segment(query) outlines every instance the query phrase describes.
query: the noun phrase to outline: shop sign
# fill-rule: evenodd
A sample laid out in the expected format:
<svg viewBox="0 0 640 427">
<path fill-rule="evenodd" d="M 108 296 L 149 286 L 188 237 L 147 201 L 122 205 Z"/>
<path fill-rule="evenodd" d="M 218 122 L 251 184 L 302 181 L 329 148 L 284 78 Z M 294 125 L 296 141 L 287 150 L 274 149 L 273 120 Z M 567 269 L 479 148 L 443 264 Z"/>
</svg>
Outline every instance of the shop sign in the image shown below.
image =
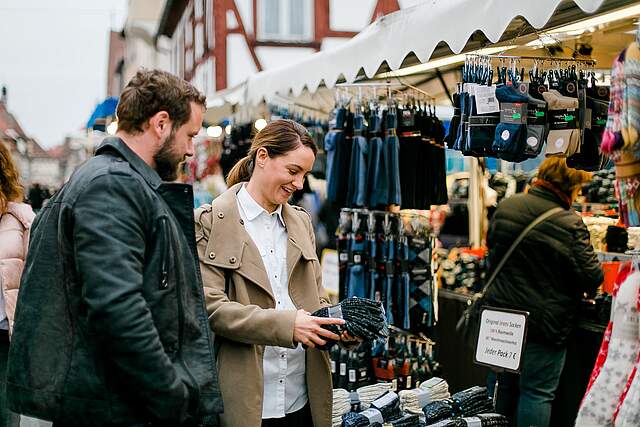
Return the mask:
<svg viewBox="0 0 640 427">
<path fill-rule="evenodd" d="M 526 333 L 528 313 L 526 312 L 488 307 L 483 307 L 481 311 L 479 332 L 475 354 L 475 362 L 499 370 L 504 370 L 512 372 L 519 372 L 522 354 L 526 338 Z"/>
</svg>

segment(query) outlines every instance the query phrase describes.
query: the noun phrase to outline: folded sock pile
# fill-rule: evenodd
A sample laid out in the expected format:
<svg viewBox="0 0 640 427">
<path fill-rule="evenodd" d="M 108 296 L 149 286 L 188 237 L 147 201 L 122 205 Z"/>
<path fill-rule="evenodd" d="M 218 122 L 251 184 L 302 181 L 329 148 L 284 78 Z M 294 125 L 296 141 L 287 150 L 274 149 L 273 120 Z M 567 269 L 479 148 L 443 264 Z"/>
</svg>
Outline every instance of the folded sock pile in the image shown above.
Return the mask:
<svg viewBox="0 0 640 427">
<path fill-rule="evenodd" d="M 356 391 L 359 397 L 362 409 L 368 409 L 375 400 L 379 398 L 386 393 L 392 391 L 393 387 L 393 383 L 378 383 L 358 388 Z"/>
<path fill-rule="evenodd" d="M 560 154 L 570 156 L 579 151 L 580 145 L 580 133 L 579 129 L 559 129 L 549 131 L 545 153 L 547 155 L 556 155 Z M 579 106 L 578 98 L 566 97 L 556 90 L 551 90 L 542 94 L 547 103 L 550 111 L 557 110 L 577 109 Z"/>
<path fill-rule="evenodd" d="M 454 410 L 453 403 L 451 399 L 446 399 L 444 400 L 432 402 L 426 405 L 423 409 L 427 425 L 449 418 L 453 416 Z"/>
<path fill-rule="evenodd" d="M 448 384 L 443 378 L 434 377 L 424 382 L 417 388 L 409 390 L 403 390 L 399 392 L 400 404 L 403 411 L 412 414 L 423 414 L 422 408 L 434 401 L 443 400 L 449 398 L 450 394 L 448 388 Z"/>
<path fill-rule="evenodd" d="M 486 387 L 475 386 L 454 394 L 451 398 L 453 405 L 455 414 L 463 416 L 472 416 L 484 412 L 493 410 L 493 404 L 492 399 L 488 396 Z"/>
<path fill-rule="evenodd" d="M 374 425 L 374 423 L 382 424 L 389 420 L 397 419 L 402 417 L 400 411 L 399 398 L 397 394 L 393 392 L 389 392 L 372 402 L 370 408 L 359 413 L 348 413 L 343 416 L 343 427 L 364 427 Z"/>
<path fill-rule="evenodd" d="M 463 419 L 459 418 L 450 418 L 448 419 L 442 420 L 438 422 L 431 424 L 427 421 L 427 426 L 432 427 L 467 427 L 467 425 Z"/>
<path fill-rule="evenodd" d="M 386 424 L 389 424 L 394 427 L 421 427 L 420 421 L 420 417 L 416 414 L 406 414 L 398 418 L 387 421 Z"/>
<path fill-rule="evenodd" d="M 503 415 L 495 413 L 487 413 L 483 414 L 479 414 L 472 418 L 479 419 L 482 427 L 508 427 L 509 425 L 508 419 Z M 477 423 L 473 424 L 473 419 L 470 423 L 468 419 L 462 418 L 467 421 L 467 426 L 471 427 L 472 426 L 477 425 Z"/>
<path fill-rule="evenodd" d="M 330 325 L 322 326 L 325 328 L 339 335 L 342 330 L 346 330 L 351 336 L 360 338 L 371 341 L 388 337 L 389 333 L 384 310 L 381 302 L 377 302 L 372 300 L 356 297 L 352 297 L 342 301 L 340 304 L 330 307 L 325 307 L 311 314 L 318 317 L 331 317 L 344 319 L 346 323 L 342 326 Z M 317 347 L 325 350 L 333 346 L 336 342 L 328 339 L 326 345 Z"/>
<path fill-rule="evenodd" d="M 343 389 L 333 389 L 333 395 L 332 418 L 332 425 L 335 427 L 342 425 L 342 416 L 347 413 L 351 410 L 351 403 L 350 394 L 347 390 Z"/>
</svg>

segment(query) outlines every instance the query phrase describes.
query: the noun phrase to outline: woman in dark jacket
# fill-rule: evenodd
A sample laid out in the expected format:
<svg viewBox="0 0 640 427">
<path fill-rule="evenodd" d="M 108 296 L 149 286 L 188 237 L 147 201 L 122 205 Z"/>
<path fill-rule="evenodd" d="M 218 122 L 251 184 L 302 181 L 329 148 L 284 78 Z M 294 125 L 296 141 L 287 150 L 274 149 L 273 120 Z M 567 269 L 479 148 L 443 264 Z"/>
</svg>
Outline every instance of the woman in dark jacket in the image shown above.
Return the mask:
<svg viewBox="0 0 640 427">
<path fill-rule="evenodd" d="M 564 364 L 566 352 L 566 341 L 577 321 L 579 303 L 584 294 L 593 294 L 603 280 L 603 274 L 590 241 L 589 233 L 581 218 L 571 208 L 583 184 L 592 179 L 589 173 L 568 167 L 564 158 L 550 157 L 541 164 L 537 177 L 528 193 L 515 195 L 500 203 L 490 225 L 487 241 L 489 248 L 489 266 L 496 266 L 519 234 L 536 218 L 552 208 L 561 207 L 567 210 L 555 214 L 531 230 L 511 255 L 485 296 L 485 305 L 529 311 L 527 341 L 522 358 L 520 375 L 501 373 L 497 410 L 515 420 L 511 425 L 545 427 L 549 425 L 552 404 Z M 495 374 L 489 377 L 490 388 L 495 381 Z"/>
</svg>

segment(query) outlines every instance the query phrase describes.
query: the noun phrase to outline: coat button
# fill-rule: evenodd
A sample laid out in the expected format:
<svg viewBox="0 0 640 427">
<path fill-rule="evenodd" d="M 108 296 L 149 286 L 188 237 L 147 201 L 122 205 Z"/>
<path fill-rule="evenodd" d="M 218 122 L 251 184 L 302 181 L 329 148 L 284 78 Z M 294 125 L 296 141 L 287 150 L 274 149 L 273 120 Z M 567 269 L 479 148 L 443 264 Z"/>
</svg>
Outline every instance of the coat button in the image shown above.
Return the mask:
<svg viewBox="0 0 640 427">
<path fill-rule="evenodd" d="M 241 225 L 244 225 L 244 221 L 245 220 L 241 219 L 239 221 Z"/>
<path fill-rule="evenodd" d="M 209 258 L 211 259 L 215 259 L 216 255 L 215 252 L 210 252 L 209 254 Z"/>
<path fill-rule="evenodd" d="M 230 256 L 229 261 L 231 264 L 235 264 L 237 260 L 236 257 L 231 257 Z"/>
<path fill-rule="evenodd" d="M 224 213 L 222 212 L 218 212 L 217 216 L 218 216 L 219 219 L 223 219 L 224 217 Z"/>
</svg>

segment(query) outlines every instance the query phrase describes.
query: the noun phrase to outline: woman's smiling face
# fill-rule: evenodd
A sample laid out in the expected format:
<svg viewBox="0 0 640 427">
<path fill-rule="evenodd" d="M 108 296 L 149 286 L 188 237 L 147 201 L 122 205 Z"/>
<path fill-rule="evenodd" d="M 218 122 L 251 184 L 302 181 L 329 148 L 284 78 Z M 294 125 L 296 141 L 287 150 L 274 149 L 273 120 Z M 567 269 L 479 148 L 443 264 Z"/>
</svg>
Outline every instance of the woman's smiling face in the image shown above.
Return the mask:
<svg viewBox="0 0 640 427">
<path fill-rule="evenodd" d="M 315 156 L 311 148 L 301 144 L 295 149 L 290 151 L 283 155 L 277 156 L 272 158 L 268 156 L 266 149 L 259 149 L 256 156 L 256 166 L 261 169 L 258 182 L 258 188 L 266 202 L 273 206 L 285 204 L 296 190 L 301 190 L 306 176 L 311 170 L 315 160 Z"/>
</svg>

